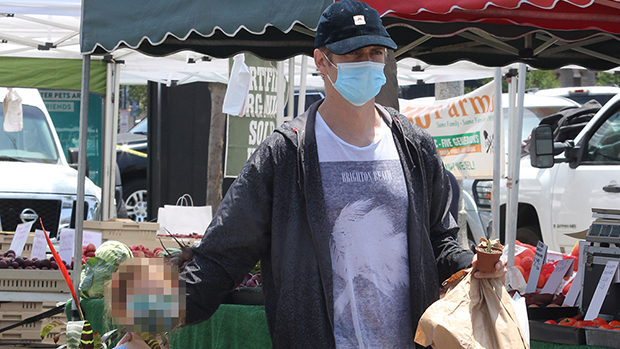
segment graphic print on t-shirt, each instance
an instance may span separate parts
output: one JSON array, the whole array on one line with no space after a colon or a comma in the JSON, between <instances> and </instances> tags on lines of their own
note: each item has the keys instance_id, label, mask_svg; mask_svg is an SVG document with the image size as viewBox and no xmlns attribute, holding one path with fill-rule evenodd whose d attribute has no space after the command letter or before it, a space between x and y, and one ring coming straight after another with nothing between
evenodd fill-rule
<instances>
[{"instance_id":1,"label":"graphic print on t-shirt","mask_svg":"<svg viewBox=\"0 0 620 349\"><path fill-rule=\"evenodd\" d=\"M372 161L345 161L321 162L321 171L329 222L333 227L330 244L333 272L334 315L335 333L338 348L376 347L411 348L413 335L410 328L409 301L409 274L407 254L406 215L408 201L400 160L377 160Z\"/></svg>"}]
</instances>

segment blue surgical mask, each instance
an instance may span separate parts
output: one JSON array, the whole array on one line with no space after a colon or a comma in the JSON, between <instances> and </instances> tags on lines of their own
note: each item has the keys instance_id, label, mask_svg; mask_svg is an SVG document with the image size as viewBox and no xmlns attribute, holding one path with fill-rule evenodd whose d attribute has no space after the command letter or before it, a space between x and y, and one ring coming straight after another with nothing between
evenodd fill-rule
<instances>
[{"instance_id":1,"label":"blue surgical mask","mask_svg":"<svg viewBox=\"0 0 620 349\"><path fill-rule=\"evenodd\" d=\"M377 95L380 91L381 87L387 82L384 73L384 68L385 64L371 61L344 63L339 63L335 65L324 55L328 62L339 70L335 84L327 74L327 77L334 87L347 101L356 106L362 106Z\"/></svg>"}]
</instances>

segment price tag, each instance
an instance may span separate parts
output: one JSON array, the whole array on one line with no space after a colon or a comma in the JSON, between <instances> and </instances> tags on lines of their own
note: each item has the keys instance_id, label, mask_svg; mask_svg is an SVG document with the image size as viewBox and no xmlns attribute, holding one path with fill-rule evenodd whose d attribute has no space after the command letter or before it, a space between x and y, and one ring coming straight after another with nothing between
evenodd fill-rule
<instances>
[{"instance_id":1,"label":"price tag","mask_svg":"<svg viewBox=\"0 0 620 349\"><path fill-rule=\"evenodd\" d=\"M584 319L586 321L591 321L599 315L602 305L611 283L616 273L618 267L619 261L617 260L610 261L607 261L607 263L602 273L595 291L585 316Z\"/></svg>"},{"instance_id":2,"label":"price tag","mask_svg":"<svg viewBox=\"0 0 620 349\"><path fill-rule=\"evenodd\" d=\"M558 262L549 278L541 291L542 294L549 293L555 294L562 281L564 277L572 275L574 260L572 259L566 259Z\"/></svg>"},{"instance_id":3,"label":"price tag","mask_svg":"<svg viewBox=\"0 0 620 349\"><path fill-rule=\"evenodd\" d=\"M34 224L34 220L33 222L24 223L17 225L16 229L12 240L9 249L14 251L16 257L21 255L33 224Z\"/></svg>"},{"instance_id":4,"label":"price tag","mask_svg":"<svg viewBox=\"0 0 620 349\"><path fill-rule=\"evenodd\" d=\"M38 258L39 259L45 259L47 243L43 230L36 229L35 232L32 249L30 259Z\"/></svg>"},{"instance_id":5,"label":"price tag","mask_svg":"<svg viewBox=\"0 0 620 349\"><path fill-rule=\"evenodd\" d=\"M546 259L547 247L542 241L538 241L536 252L533 261L528 281L526 288L526 293L532 293L536 292L536 290L542 267Z\"/></svg>"},{"instance_id":6,"label":"price tag","mask_svg":"<svg viewBox=\"0 0 620 349\"><path fill-rule=\"evenodd\" d=\"M74 229L62 228L60 236L60 240L58 253L61 259L69 264L71 263L71 259L74 254L74 237L75 233Z\"/></svg>"},{"instance_id":7,"label":"price tag","mask_svg":"<svg viewBox=\"0 0 620 349\"><path fill-rule=\"evenodd\" d=\"M84 230L83 233L82 242L82 246L86 246L92 242L97 249L101 244L102 242L102 234L101 232L97 232L89 231Z\"/></svg>"}]
</instances>

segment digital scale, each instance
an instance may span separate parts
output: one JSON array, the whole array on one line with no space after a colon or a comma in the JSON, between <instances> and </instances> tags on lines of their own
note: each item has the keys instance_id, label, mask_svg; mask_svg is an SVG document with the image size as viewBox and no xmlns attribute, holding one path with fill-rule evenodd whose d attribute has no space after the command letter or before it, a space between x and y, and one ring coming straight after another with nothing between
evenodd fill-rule
<instances>
[{"instance_id":1,"label":"digital scale","mask_svg":"<svg viewBox=\"0 0 620 349\"><path fill-rule=\"evenodd\" d=\"M579 262L583 272L582 285L582 290L580 296L580 311L585 314L591 302L604 270L608 261L620 261L620 210L612 210L592 209L593 213L593 217L597 218L589 228L585 240L590 243L584 247L583 254L580 258ZM617 270L615 275L603 302L600 313L603 318L620 320L620 271Z\"/></svg>"}]
</instances>

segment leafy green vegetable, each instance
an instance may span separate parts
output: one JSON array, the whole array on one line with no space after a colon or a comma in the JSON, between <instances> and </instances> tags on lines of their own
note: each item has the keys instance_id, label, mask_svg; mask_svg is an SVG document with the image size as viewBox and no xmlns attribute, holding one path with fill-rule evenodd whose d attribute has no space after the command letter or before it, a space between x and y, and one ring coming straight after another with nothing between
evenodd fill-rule
<instances>
[{"instance_id":1,"label":"leafy green vegetable","mask_svg":"<svg viewBox=\"0 0 620 349\"><path fill-rule=\"evenodd\" d=\"M111 240L105 242L99 246L95 252L95 257L100 258L113 265L117 268L125 259L129 258L133 258L133 254L131 250L124 244L120 242Z\"/></svg>"},{"instance_id":2,"label":"leafy green vegetable","mask_svg":"<svg viewBox=\"0 0 620 349\"><path fill-rule=\"evenodd\" d=\"M103 298L104 294L104 286L107 281L111 280L112 274L117 270L117 266L111 264L100 258L94 257L90 257L84 266L81 275L81 279L79 289L83 298Z\"/></svg>"}]
</instances>

